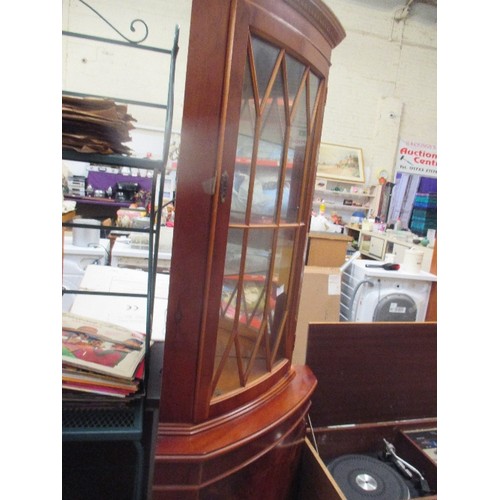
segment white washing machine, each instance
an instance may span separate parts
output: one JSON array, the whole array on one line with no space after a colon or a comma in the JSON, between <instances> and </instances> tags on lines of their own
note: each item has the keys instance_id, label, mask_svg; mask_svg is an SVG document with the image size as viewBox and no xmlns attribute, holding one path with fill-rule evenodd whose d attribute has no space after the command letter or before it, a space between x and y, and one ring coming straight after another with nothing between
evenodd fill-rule
<instances>
[{"instance_id":1,"label":"white washing machine","mask_svg":"<svg viewBox=\"0 0 500 500\"><path fill-rule=\"evenodd\" d=\"M73 245L73 237L67 234L64 239L63 277L63 288L70 290L78 290L86 269L89 264L107 265L109 258L110 243L109 239L99 239L98 245L86 247ZM63 294L62 299L62 311L69 311L74 301L75 294Z\"/></svg>"},{"instance_id":2,"label":"white washing machine","mask_svg":"<svg viewBox=\"0 0 500 500\"><path fill-rule=\"evenodd\" d=\"M416 273L409 273L402 270L387 270L370 266L383 264L383 262L353 258L342 268L341 286L340 321L366 322L425 321L432 281L437 281L436 275L423 271Z\"/></svg>"}]
</instances>

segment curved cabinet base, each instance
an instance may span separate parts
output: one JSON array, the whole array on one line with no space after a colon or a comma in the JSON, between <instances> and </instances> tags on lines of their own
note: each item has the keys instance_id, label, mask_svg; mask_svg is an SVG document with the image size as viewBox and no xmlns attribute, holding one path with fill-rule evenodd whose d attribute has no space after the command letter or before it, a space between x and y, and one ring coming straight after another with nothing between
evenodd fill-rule
<instances>
[{"instance_id":1,"label":"curved cabinet base","mask_svg":"<svg viewBox=\"0 0 500 500\"><path fill-rule=\"evenodd\" d=\"M247 499L276 500L294 498L297 474L306 427L306 418L310 405L310 398L316 386L316 379L307 366L292 367L289 377L280 386L264 396L251 406L216 421L209 421L198 427L160 424L156 448L153 493L154 500L175 499L189 500L194 499Z\"/></svg>"}]
</instances>

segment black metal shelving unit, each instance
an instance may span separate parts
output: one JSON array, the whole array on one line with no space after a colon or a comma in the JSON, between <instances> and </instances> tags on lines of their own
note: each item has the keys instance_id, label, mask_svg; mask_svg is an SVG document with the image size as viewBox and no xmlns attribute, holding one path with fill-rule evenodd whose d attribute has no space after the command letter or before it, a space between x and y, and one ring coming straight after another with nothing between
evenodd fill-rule
<instances>
[{"instance_id":1,"label":"black metal shelving unit","mask_svg":"<svg viewBox=\"0 0 500 500\"><path fill-rule=\"evenodd\" d=\"M106 38L68 31L62 31L63 37L73 37L103 44L121 45L132 50L155 52L161 54L170 59L168 86L165 93L165 102L160 103L131 100L109 95L99 95L63 90L63 95L109 99L118 104L131 104L148 108L157 108L165 111L165 121L163 137L163 154L160 160L115 154L106 155L82 153L69 149L62 148L62 159L109 166L137 168L152 171L151 208L149 228L127 228L127 231L145 233L149 234L148 259L148 276L146 293L123 293L103 292L63 288L63 294L85 294L132 297L143 297L147 303L147 311L145 328L146 338L145 369L141 391L132 397L115 401L100 397L72 398L63 398L62 411L62 441L130 441L136 446L138 455L137 468L136 493L133 498L140 498L142 489L140 485L144 456L140 442L144 433L144 415L149 373L148 369L154 310L155 280L158 261L162 205L162 197L171 138L176 60L178 51L179 27L176 26L171 48L167 49L150 46L143 43L150 32L145 22L137 19L131 23L131 32L135 23L141 23L145 29L146 35L139 41L130 40L112 26L110 22L86 2L79 1L91 10L123 39ZM74 219L63 223L63 227L93 227ZM105 229L110 231L124 229L117 226L106 226Z\"/></svg>"}]
</instances>

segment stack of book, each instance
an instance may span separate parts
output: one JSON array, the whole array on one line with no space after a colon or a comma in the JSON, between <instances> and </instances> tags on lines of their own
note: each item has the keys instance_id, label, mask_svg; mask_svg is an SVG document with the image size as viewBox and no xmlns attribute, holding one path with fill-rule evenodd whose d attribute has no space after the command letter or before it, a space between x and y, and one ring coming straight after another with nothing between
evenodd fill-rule
<instances>
[{"instance_id":1,"label":"stack of book","mask_svg":"<svg viewBox=\"0 0 500 500\"><path fill-rule=\"evenodd\" d=\"M132 141L129 133L134 126L135 119L127 113L127 106L117 104L112 100L99 98L63 96L62 101L62 146L66 149L71 149L84 153L115 154L131 155L131 149L123 143Z\"/></svg>"},{"instance_id":2,"label":"stack of book","mask_svg":"<svg viewBox=\"0 0 500 500\"><path fill-rule=\"evenodd\" d=\"M74 392L121 398L133 397L140 390L144 372L144 360L146 344L146 338L145 334L131 330L118 325L71 313L65 312L62 317L62 388L64 393L74 394Z\"/></svg>"}]
</instances>

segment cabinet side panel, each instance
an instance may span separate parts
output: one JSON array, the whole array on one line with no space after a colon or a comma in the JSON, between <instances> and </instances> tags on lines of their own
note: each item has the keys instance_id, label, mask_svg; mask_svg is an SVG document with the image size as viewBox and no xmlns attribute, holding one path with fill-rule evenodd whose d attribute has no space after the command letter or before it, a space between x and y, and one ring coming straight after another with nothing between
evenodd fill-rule
<instances>
[{"instance_id":1,"label":"cabinet side panel","mask_svg":"<svg viewBox=\"0 0 500 500\"><path fill-rule=\"evenodd\" d=\"M185 102L183 115L182 138L178 167L175 228L173 242L164 362L166 376L163 381L160 419L175 422L184 422L193 420L199 359L199 340L204 302L205 279L209 256L208 252L218 139L225 60L225 51L220 49L226 45L229 16L227 9L220 7L220 2L193 0L189 52L186 79ZM195 14L203 11L203 16ZM197 43L202 38L203 44Z\"/></svg>"}]
</instances>

